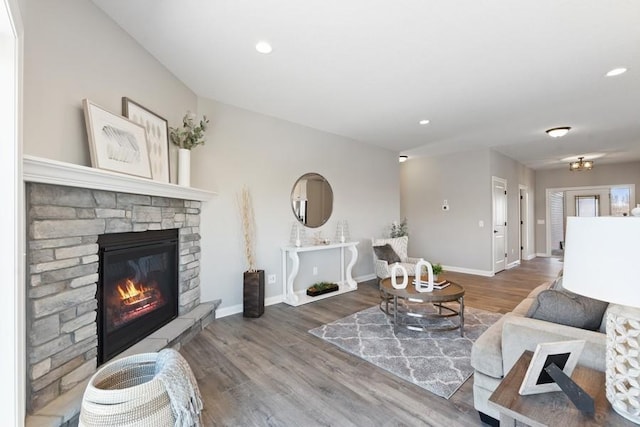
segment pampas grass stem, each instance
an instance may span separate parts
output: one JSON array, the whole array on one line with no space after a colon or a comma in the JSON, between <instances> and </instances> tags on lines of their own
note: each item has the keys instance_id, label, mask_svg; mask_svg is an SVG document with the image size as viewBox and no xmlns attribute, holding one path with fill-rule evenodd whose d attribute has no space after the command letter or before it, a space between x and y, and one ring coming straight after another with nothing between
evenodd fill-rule
<instances>
[{"instance_id":1,"label":"pampas grass stem","mask_svg":"<svg viewBox=\"0 0 640 427\"><path fill-rule=\"evenodd\" d=\"M245 248L245 255L247 262L249 272L255 272L256 270L254 253L255 237L255 224L253 207L250 192L246 186L242 188L242 189L238 197L238 202L240 210Z\"/></svg>"}]
</instances>

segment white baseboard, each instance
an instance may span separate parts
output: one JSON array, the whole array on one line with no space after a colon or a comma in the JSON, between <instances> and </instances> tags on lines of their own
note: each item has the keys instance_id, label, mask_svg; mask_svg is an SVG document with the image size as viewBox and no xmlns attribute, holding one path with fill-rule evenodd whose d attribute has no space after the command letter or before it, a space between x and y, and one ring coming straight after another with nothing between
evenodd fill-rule
<instances>
[{"instance_id":1,"label":"white baseboard","mask_svg":"<svg viewBox=\"0 0 640 427\"><path fill-rule=\"evenodd\" d=\"M536 256L539 257L548 257L550 256L545 253L536 253Z\"/></svg>"},{"instance_id":2,"label":"white baseboard","mask_svg":"<svg viewBox=\"0 0 640 427\"><path fill-rule=\"evenodd\" d=\"M492 277L496 274L492 271L480 270L461 267L449 266L443 266L444 271L448 271L462 273L482 276L487 277Z\"/></svg>"},{"instance_id":3,"label":"white baseboard","mask_svg":"<svg viewBox=\"0 0 640 427\"><path fill-rule=\"evenodd\" d=\"M527 256L524 259L527 261L531 260L535 258L536 258L537 255L535 254L531 254Z\"/></svg>"},{"instance_id":4,"label":"white baseboard","mask_svg":"<svg viewBox=\"0 0 640 427\"><path fill-rule=\"evenodd\" d=\"M369 275L357 276L359 277L354 277L354 280L359 283L362 282L363 282L376 279L378 277L374 274L367 274Z\"/></svg>"},{"instance_id":5,"label":"white baseboard","mask_svg":"<svg viewBox=\"0 0 640 427\"><path fill-rule=\"evenodd\" d=\"M522 263L521 262L520 260L515 260L517 261L512 262L508 264L507 263L506 269L510 269L518 266Z\"/></svg>"},{"instance_id":6,"label":"white baseboard","mask_svg":"<svg viewBox=\"0 0 640 427\"><path fill-rule=\"evenodd\" d=\"M239 313L243 311L243 308L242 304L238 304L240 305L229 306L231 307L218 308L216 311L216 319Z\"/></svg>"},{"instance_id":7,"label":"white baseboard","mask_svg":"<svg viewBox=\"0 0 640 427\"><path fill-rule=\"evenodd\" d=\"M232 306L220 308L216 309L216 318L222 318L231 315L241 313L243 312L243 304L237 304ZM275 305L284 301L282 294L276 296L265 298L265 306ZM354 276L354 280L359 283L375 279L378 277L374 274L369 274L361 276L355 277Z\"/></svg>"},{"instance_id":8,"label":"white baseboard","mask_svg":"<svg viewBox=\"0 0 640 427\"><path fill-rule=\"evenodd\" d=\"M216 319L243 312L243 304L238 304L232 306L221 308L216 309ZM270 297L265 299L265 306L275 305L284 301L282 295L276 295L278 296Z\"/></svg>"}]
</instances>

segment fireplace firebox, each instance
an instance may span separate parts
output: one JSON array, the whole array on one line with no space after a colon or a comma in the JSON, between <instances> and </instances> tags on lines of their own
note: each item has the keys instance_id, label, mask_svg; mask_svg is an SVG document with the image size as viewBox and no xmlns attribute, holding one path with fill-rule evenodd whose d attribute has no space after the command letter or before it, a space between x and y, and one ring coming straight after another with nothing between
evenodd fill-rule
<instances>
[{"instance_id":1,"label":"fireplace firebox","mask_svg":"<svg viewBox=\"0 0 640 427\"><path fill-rule=\"evenodd\" d=\"M177 317L178 311L178 229L106 234L98 237L99 253L98 312L97 319L98 333L98 364L103 364L122 351L139 341Z\"/></svg>"}]
</instances>

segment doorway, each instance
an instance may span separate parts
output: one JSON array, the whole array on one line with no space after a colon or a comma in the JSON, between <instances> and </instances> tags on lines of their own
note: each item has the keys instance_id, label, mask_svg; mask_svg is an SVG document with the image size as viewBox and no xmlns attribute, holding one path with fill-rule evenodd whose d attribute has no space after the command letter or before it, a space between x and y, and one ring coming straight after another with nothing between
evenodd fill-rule
<instances>
[{"instance_id":1,"label":"doorway","mask_svg":"<svg viewBox=\"0 0 640 427\"><path fill-rule=\"evenodd\" d=\"M506 269L507 251L507 180L493 176L492 179L492 199L493 213L492 217L493 235L492 243L493 249L493 272L497 273Z\"/></svg>"},{"instance_id":2,"label":"doorway","mask_svg":"<svg viewBox=\"0 0 640 427\"><path fill-rule=\"evenodd\" d=\"M546 256L562 256L564 248L564 236L566 225L566 218L570 216L628 216L632 207L632 202L635 198L635 184L624 184L620 185L609 185L582 187L550 188L546 190L546 225Z\"/></svg>"}]
</instances>

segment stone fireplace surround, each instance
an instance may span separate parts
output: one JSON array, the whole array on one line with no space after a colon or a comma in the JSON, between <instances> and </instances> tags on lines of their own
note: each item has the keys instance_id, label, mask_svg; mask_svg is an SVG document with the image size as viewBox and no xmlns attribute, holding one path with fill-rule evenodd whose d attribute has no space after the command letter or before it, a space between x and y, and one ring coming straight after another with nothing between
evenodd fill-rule
<instances>
[{"instance_id":1,"label":"stone fireplace surround","mask_svg":"<svg viewBox=\"0 0 640 427\"><path fill-rule=\"evenodd\" d=\"M197 312L208 318L213 317L200 307L200 237L199 232L201 203L213 197L214 193L48 160L25 156L26 248L26 285L27 407L30 413L37 411L51 401L63 398L66 393L84 383L96 370L97 338L96 311L96 283L98 279L98 251L97 238L100 234L177 228L179 232L179 320Z\"/></svg>"}]
</instances>

